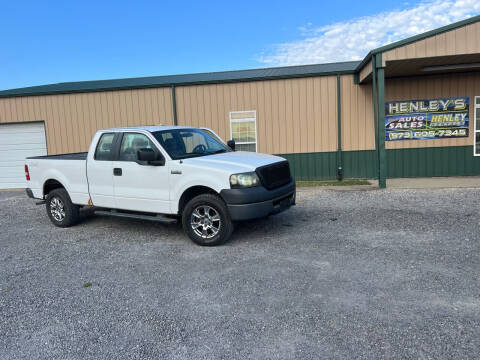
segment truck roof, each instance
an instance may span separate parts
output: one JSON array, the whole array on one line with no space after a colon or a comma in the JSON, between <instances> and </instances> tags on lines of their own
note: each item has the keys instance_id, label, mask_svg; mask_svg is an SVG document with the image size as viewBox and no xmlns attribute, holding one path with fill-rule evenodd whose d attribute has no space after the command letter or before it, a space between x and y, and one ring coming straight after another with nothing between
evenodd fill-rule
<instances>
[{"instance_id":1,"label":"truck roof","mask_svg":"<svg viewBox=\"0 0 480 360\"><path fill-rule=\"evenodd\" d=\"M102 131L116 131L120 132L132 130L142 130L152 132L175 129L188 129L193 127L183 126L173 126L153 125L149 125L147 126L123 127L121 128L113 128L101 130Z\"/></svg>"}]
</instances>

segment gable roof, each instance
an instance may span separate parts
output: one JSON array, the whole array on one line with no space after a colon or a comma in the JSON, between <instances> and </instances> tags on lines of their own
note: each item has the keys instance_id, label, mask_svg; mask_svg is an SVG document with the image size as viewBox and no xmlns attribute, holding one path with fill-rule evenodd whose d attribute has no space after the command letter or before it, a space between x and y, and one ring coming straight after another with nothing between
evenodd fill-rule
<instances>
[{"instance_id":1,"label":"gable roof","mask_svg":"<svg viewBox=\"0 0 480 360\"><path fill-rule=\"evenodd\" d=\"M203 73L146 77L131 78L60 83L45 85L12 89L0 91L0 98L24 96L50 95L55 94L74 93L132 89L162 87L168 87L174 85L187 85L221 83L294 78L308 77L343 73L341 74L352 73L353 74L360 61L351 61L334 63L280 67L243 70Z\"/></svg>"},{"instance_id":2,"label":"gable roof","mask_svg":"<svg viewBox=\"0 0 480 360\"><path fill-rule=\"evenodd\" d=\"M371 50L359 64L356 69L356 72L360 71L365 65L371 59L372 55L385 52L393 49L399 47L431 37L439 34L453 30L460 27L474 23L480 21L480 15L477 15L464 20L459 21L439 28L435 29L401 40L391 43L375 49Z\"/></svg>"}]
</instances>

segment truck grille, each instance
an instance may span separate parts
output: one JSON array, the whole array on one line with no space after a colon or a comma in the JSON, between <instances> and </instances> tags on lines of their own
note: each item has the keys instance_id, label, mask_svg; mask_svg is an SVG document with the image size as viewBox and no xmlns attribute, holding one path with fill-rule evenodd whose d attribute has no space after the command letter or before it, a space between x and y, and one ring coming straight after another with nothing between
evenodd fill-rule
<instances>
[{"instance_id":1,"label":"truck grille","mask_svg":"<svg viewBox=\"0 0 480 360\"><path fill-rule=\"evenodd\" d=\"M288 161L279 162L257 168L256 171L264 187L270 190L277 188L290 182L291 178L290 170Z\"/></svg>"}]
</instances>

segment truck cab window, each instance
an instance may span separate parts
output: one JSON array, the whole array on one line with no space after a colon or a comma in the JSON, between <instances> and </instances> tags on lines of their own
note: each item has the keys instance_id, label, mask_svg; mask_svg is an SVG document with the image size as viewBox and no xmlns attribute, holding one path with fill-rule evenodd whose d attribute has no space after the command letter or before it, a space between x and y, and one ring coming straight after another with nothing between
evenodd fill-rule
<instances>
[{"instance_id":1,"label":"truck cab window","mask_svg":"<svg viewBox=\"0 0 480 360\"><path fill-rule=\"evenodd\" d=\"M101 136L101 137L97 145L97 146L94 158L96 160L104 161L108 161L112 160L112 156L111 158L113 147L113 142L115 134L111 133L106 133Z\"/></svg>"},{"instance_id":2,"label":"truck cab window","mask_svg":"<svg viewBox=\"0 0 480 360\"><path fill-rule=\"evenodd\" d=\"M148 137L142 134L134 133L124 133L120 149L119 160L122 161L137 161L137 151L141 149L146 148L155 150L152 143L148 138Z\"/></svg>"}]
</instances>

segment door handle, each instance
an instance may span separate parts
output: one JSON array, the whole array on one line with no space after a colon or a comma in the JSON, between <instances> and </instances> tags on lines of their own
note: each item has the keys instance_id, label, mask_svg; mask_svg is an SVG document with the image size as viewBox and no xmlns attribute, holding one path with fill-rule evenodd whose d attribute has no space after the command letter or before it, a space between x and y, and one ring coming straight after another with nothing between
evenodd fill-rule
<instances>
[{"instance_id":1,"label":"door handle","mask_svg":"<svg viewBox=\"0 0 480 360\"><path fill-rule=\"evenodd\" d=\"M113 171L113 175L116 176L122 176L122 168L114 168Z\"/></svg>"}]
</instances>

